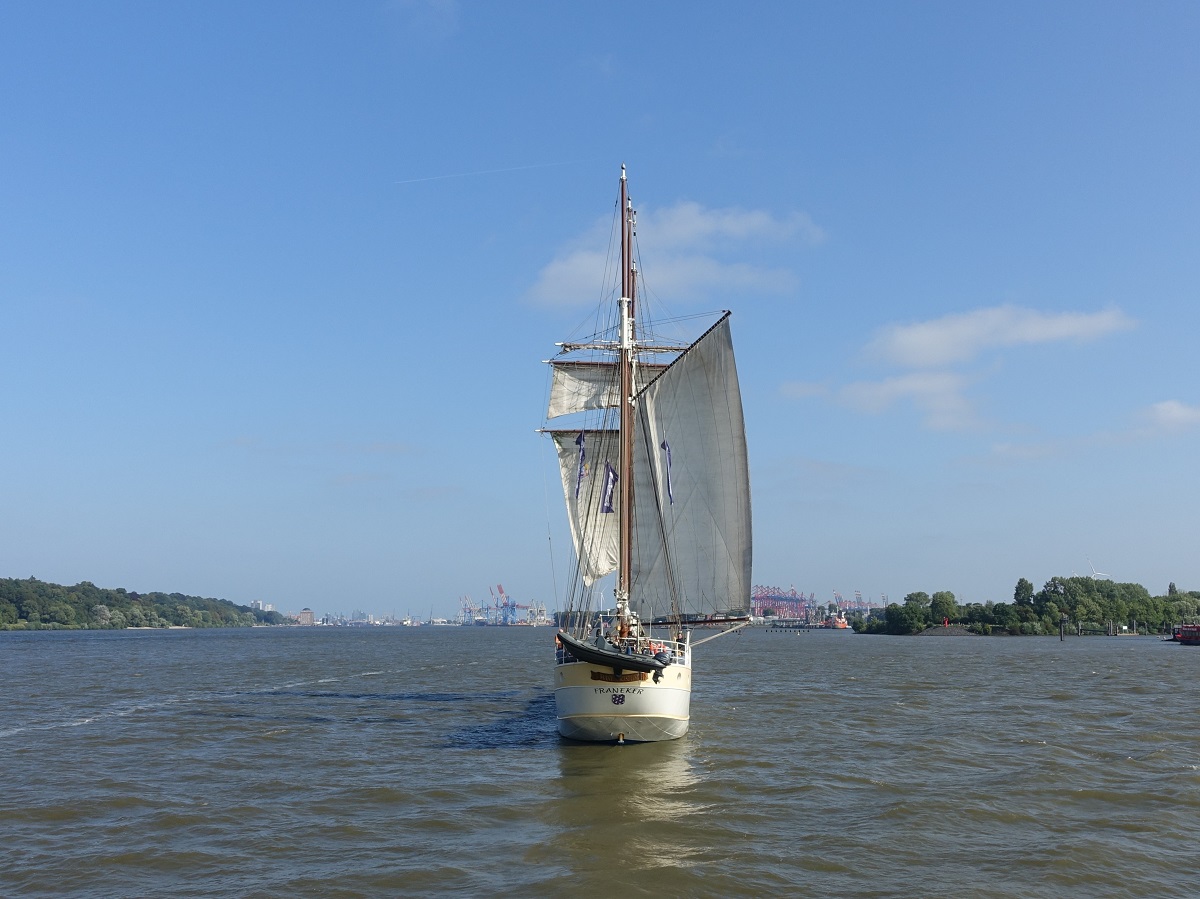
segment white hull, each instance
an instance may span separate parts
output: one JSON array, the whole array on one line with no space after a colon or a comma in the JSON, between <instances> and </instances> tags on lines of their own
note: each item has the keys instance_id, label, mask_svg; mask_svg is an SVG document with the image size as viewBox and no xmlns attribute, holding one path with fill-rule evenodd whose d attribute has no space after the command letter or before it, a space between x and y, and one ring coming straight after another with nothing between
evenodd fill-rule
<instances>
[{"instance_id":1,"label":"white hull","mask_svg":"<svg viewBox=\"0 0 1200 899\"><path fill-rule=\"evenodd\" d=\"M648 742L677 739L687 733L690 717L691 668L681 663L665 668L657 684L652 675L629 672L614 676L612 667L580 662L555 665L555 696L559 734L575 740Z\"/></svg>"}]
</instances>

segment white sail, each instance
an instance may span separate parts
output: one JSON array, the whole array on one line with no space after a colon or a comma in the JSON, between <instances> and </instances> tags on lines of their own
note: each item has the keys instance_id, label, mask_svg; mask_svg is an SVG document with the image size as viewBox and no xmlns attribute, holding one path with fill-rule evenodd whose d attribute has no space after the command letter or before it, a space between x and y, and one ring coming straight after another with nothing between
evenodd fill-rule
<instances>
[{"instance_id":1,"label":"white sail","mask_svg":"<svg viewBox=\"0 0 1200 899\"><path fill-rule=\"evenodd\" d=\"M679 611L696 613L749 608L752 549L750 495L744 421L727 314L638 395L638 430L635 436L635 535L632 597L642 614L663 615L670 611L673 594Z\"/></svg>"},{"instance_id":2,"label":"white sail","mask_svg":"<svg viewBox=\"0 0 1200 899\"><path fill-rule=\"evenodd\" d=\"M619 386L616 368L614 362L598 361L572 361L552 360L551 364L553 373L547 411L547 419L584 411L616 408L619 404ZM665 369L664 364L639 364L635 370L635 379L638 387L642 387Z\"/></svg>"},{"instance_id":3,"label":"white sail","mask_svg":"<svg viewBox=\"0 0 1200 899\"><path fill-rule=\"evenodd\" d=\"M582 579L589 586L597 579L615 570L618 563L618 498L614 490L610 496L612 512L603 512L608 464L614 464L618 455L618 436L616 430L591 430L587 431L550 431L557 449L568 516ZM581 438L583 454L581 461Z\"/></svg>"}]
</instances>

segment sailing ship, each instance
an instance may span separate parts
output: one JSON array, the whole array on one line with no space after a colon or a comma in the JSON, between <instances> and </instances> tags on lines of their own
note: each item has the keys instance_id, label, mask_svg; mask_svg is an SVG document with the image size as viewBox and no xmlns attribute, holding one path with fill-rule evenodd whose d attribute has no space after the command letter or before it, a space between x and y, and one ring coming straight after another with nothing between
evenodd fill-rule
<instances>
[{"instance_id":1,"label":"sailing ship","mask_svg":"<svg viewBox=\"0 0 1200 899\"><path fill-rule=\"evenodd\" d=\"M581 425L541 429L555 444L575 553L570 591L555 640L554 685L558 730L566 738L593 741L654 741L680 738L689 728L694 647L749 624L752 549L750 493L743 414L727 311L694 342L663 339L640 302L638 270L634 260L636 217L622 165L618 206L620 274L591 338L562 344L552 360L547 420L569 415ZM614 607L601 609L602 585L610 583ZM713 629L701 639L691 639L695 628Z\"/></svg>"}]
</instances>

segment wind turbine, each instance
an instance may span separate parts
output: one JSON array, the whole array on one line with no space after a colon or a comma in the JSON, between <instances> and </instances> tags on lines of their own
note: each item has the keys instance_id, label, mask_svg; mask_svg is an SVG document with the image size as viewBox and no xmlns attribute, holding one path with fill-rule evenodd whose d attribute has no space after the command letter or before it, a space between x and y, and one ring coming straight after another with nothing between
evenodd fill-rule
<instances>
[{"instance_id":1,"label":"wind turbine","mask_svg":"<svg viewBox=\"0 0 1200 899\"><path fill-rule=\"evenodd\" d=\"M1110 579L1110 575L1097 571L1089 558L1088 559L1090 568L1091 568L1093 580L1104 579Z\"/></svg>"}]
</instances>

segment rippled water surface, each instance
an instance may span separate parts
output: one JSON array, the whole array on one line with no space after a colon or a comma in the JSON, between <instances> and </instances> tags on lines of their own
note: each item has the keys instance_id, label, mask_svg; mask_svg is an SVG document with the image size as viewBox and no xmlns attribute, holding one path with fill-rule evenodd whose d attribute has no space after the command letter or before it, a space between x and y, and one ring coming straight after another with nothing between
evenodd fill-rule
<instances>
[{"instance_id":1,"label":"rippled water surface","mask_svg":"<svg viewBox=\"0 0 1200 899\"><path fill-rule=\"evenodd\" d=\"M0 633L0 747L6 770L0 798L0 895L159 896L624 895L685 896L1191 896L1191 861L1200 843L1200 735L1192 709L1200 650L1143 638L905 638L751 632L718 640L697 649L692 731L674 743L613 746L568 743L556 735L549 684L552 631L546 628L297 629Z\"/></svg>"}]
</instances>

